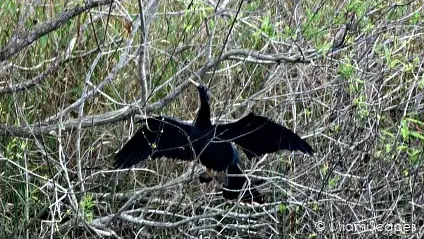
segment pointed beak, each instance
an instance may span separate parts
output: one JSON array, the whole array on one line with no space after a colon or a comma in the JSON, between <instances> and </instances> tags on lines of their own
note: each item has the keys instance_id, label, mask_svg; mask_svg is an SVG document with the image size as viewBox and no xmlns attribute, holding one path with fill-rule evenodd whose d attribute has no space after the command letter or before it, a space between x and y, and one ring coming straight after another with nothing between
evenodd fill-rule
<instances>
[{"instance_id":1,"label":"pointed beak","mask_svg":"<svg viewBox=\"0 0 424 239\"><path fill-rule=\"evenodd\" d=\"M191 79L188 80L197 87L201 86L200 85L200 84Z\"/></svg>"}]
</instances>

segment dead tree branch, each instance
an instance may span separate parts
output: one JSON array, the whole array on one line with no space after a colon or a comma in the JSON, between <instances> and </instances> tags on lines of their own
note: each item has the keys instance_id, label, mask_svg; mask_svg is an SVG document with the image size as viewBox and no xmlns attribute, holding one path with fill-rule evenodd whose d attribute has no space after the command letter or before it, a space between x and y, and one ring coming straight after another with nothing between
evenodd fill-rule
<instances>
[{"instance_id":1,"label":"dead tree branch","mask_svg":"<svg viewBox=\"0 0 424 239\"><path fill-rule=\"evenodd\" d=\"M59 28L63 25L69 22L69 20L90 9L112 3L115 0L101 0L97 1L91 1L82 6L77 6L71 9L67 10L66 9L58 16L54 19L46 22L36 27L31 31L25 35L17 34L2 48L0 50L0 62L8 59L13 56L19 52L24 48L28 46L41 37ZM24 32L23 30L19 32Z\"/></svg>"},{"instance_id":2,"label":"dead tree branch","mask_svg":"<svg viewBox=\"0 0 424 239\"><path fill-rule=\"evenodd\" d=\"M112 123L125 119L139 112L138 102L135 103L117 110L101 114L82 117L82 119L71 119L58 123L48 124L39 122L28 126L10 126L4 124L0 125L0 132L4 135L9 135L21 137L28 137L49 134L60 128L63 130L71 130L76 128L81 121L81 128L85 128ZM277 63L281 61L296 62L308 62L309 60L298 55L291 57L280 55L269 55L260 53L256 51L239 49L241 50L232 50L225 53L220 58L210 62L191 75L190 79L204 76L208 70L218 64L220 61L229 60L234 56L253 57L257 59L271 61ZM146 106L143 110L147 114L148 114L165 106L177 97L184 90L188 87L188 81L186 81L174 89L174 91L161 100ZM108 82L112 79L116 73L115 69L101 84L91 91L86 94L79 100L72 105L66 108L62 113L66 113L76 108L84 101L100 89Z\"/></svg>"}]
</instances>

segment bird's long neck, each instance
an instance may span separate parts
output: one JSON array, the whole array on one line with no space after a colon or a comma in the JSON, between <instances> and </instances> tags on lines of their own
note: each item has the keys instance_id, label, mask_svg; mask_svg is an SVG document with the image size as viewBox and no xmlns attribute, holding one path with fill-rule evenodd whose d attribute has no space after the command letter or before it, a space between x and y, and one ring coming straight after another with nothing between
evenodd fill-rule
<instances>
[{"instance_id":1,"label":"bird's long neck","mask_svg":"<svg viewBox=\"0 0 424 239\"><path fill-rule=\"evenodd\" d=\"M210 106L208 100L204 99L201 98L201 100L200 109L198 110L197 117L195 123L195 127L207 128L212 126L212 124L210 120Z\"/></svg>"}]
</instances>

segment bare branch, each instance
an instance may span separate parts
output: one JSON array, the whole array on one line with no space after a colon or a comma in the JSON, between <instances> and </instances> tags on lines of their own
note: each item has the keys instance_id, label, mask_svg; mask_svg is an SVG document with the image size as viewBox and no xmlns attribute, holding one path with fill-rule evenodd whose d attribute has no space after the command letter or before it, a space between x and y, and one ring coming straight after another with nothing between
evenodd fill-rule
<instances>
[{"instance_id":1,"label":"bare branch","mask_svg":"<svg viewBox=\"0 0 424 239\"><path fill-rule=\"evenodd\" d=\"M51 134L59 129L67 131L75 129L81 120L81 128L86 128L98 125L110 124L122 120L139 112L139 106L130 105L117 110L96 115L86 116L81 119L72 119L64 121L60 123L50 124L38 123L28 126L13 126L2 124L0 126L0 130L1 134L22 137L28 137L37 136L45 134ZM175 88L173 92L161 100L145 107L144 111L148 114L163 107L168 104L177 97L184 90L189 86L188 81L186 81Z\"/></svg>"},{"instance_id":2,"label":"bare branch","mask_svg":"<svg viewBox=\"0 0 424 239\"><path fill-rule=\"evenodd\" d=\"M62 57L57 57L47 70L34 77L34 78L24 82L18 83L14 85L1 87L0 90L0 95L15 92L23 91L33 87L39 84L47 77L56 71L59 67L63 61L59 59Z\"/></svg>"},{"instance_id":3,"label":"bare branch","mask_svg":"<svg viewBox=\"0 0 424 239\"><path fill-rule=\"evenodd\" d=\"M54 19L46 22L36 27L26 35L18 35L13 37L4 47L0 49L0 62L10 58L29 45L41 37L59 28L66 23L72 18L90 9L112 3L115 0L101 0L97 1L91 1L87 2L84 6L77 6L69 10L65 9L61 14Z\"/></svg>"},{"instance_id":4,"label":"bare branch","mask_svg":"<svg viewBox=\"0 0 424 239\"><path fill-rule=\"evenodd\" d=\"M231 58L232 57L242 56L248 58L255 58L253 59L258 60L269 61L275 63L287 62L294 63L310 63L312 59L305 58L300 54L299 54L292 56L287 56L284 54L265 54L255 50L243 49L237 49L235 50L231 50L227 52L222 55L221 60L226 60Z\"/></svg>"},{"instance_id":5,"label":"bare branch","mask_svg":"<svg viewBox=\"0 0 424 239\"><path fill-rule=\"evenodd\" d=\"M12 85L8 86L0 87L0 95L16 92L27 90L35 86L40 84L50 75L56 72L56 71L61 65L70 61L83 58L95 53L100 50L96 48L83 53L76 56L66 56L65 60L62 56L55 57L49 60L39 64L35 67L41 67L44 63L48 62L53 61L50 67L45 71L41 73L33 78L29 80ZM12 64L11 63L10 67L19 68L23 68ZM119 40L112 43L112 44L116 44L122 41ZM32 66L31 69L35 69ZM2 72L1 68L0 72Z\"/></svg>"},{"instance_id":6,"label":"bare branch","mask_svg":"<svg viewBox=\"0 0 424 239\"><path fill-rule=\"evenodd\" d=\"M148 28L144 20L143 7L141 0L138 0L139 13L140 25L140 35L141 43L138 54L138 69L139 77L141 92L141 98L143 101L143 103L147 101L147 80L148 72L146 72L147 57L148 49L147 45L148 39Z\"/></svg>"},{"instance_id":7,"label":"bare branch","mask_svg":"<svg viewBox=\"0 0 424 239\"><path fill-rule=\"evenodd\" d=\"M78 124L78 119L71 119L65 121L60 124L52 124L48 125L44 123L37 123L30 126L19 127L4 125L0 125L0 132L11 135L23 137L29 137L32 135L39 135L46 134L61 128L64 130L70 130L75 128ZM203 76L207 70L216 65L220 61L231 59L232 56L239 55L247 57L251 56L260 59L272 61L276 63L282 60L285 60L291 62L307 62L307 59L301 59L300 55L292 57L288 57L280 55L274 56L260 53L256 51L244 50L232 50L222 55L221 59L213 61L202 67L189 78L190 79ZM102 114L83 117L81 120L81 127L84 128L116 122L124 119L135 114L139 108L131 105L118 110ZM123 58L121 58L121 64L118 63L117 67L106 78L101 84L91 91L86 94L72 105L68 107L59 114L49 120L56 120L59 116L67 113L78 107L83 102L108 83L114 76L120 68L124 65ZM161 100L145 107L144 111L148 114L168 104L178 96L183 90L187 88L187 80L184 83L175 88L173 92Z\"/></svg>"},{"instance_id":8,"label":"bare branch","mask_svg":"<svg viewBox=\"0 0 424 239\"><path fill-rule=\"evenodd\" d=\"M139 26L138 24L135 24L130 37L127 41L126 44L127 47L123 55L119 60L115 67L111 71L103 80L103 81L91 90L81 95L79 99L63 110L59 112L52 116L48 117L45 121L50 122L58 121L57 120L62 117L66 117L68 113L74 110L80 106L85 101L93 96L106 86L110 84L121 69L128 64L129 61L135 57L129 53L130 51L130 47L132 43ZM94 71L93 67L90 71ZM101 54L103 53L98 53Z\"/></svg>"}]
</instances>

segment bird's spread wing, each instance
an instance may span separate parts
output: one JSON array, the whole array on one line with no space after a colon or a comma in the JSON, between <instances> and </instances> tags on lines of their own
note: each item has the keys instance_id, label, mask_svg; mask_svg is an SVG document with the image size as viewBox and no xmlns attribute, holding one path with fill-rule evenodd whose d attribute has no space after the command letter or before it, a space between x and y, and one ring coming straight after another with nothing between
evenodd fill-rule
<instances>
[{"instance_id":1,"label":"bird's spread wing","mask_svg":"<svg viewBox=\"0 0 424 239\"><path fill-rule=\"evenodd\" d=\"M217 130L216 137L222 140L227 140L235 142L238 145L243 148L244 152L249 159L255 157L268 153L276 152L280 150L289 150L293 151L298 150L309 155L313 155L314 151L310 145L296 134L290 130L264 117L253 114L255 113L251 113L235 122L227 124L217 125Z\"/></svg>"},{"instance_id":2,"label":"bird's spread wing","mask_svg":"<svg viewBox=\"0 0 424 239\"><path fill-rule=\"evenodd\" d=\"M115 166L118 168L128 168L134 165L150 156L153 158L165 157L183 160L190 160L194 159L189 137L192 126L167 117L151 117L141 121L142 126L136 133L123 147L118 153L115 158Z\"/></svg>"}]
</instances>

